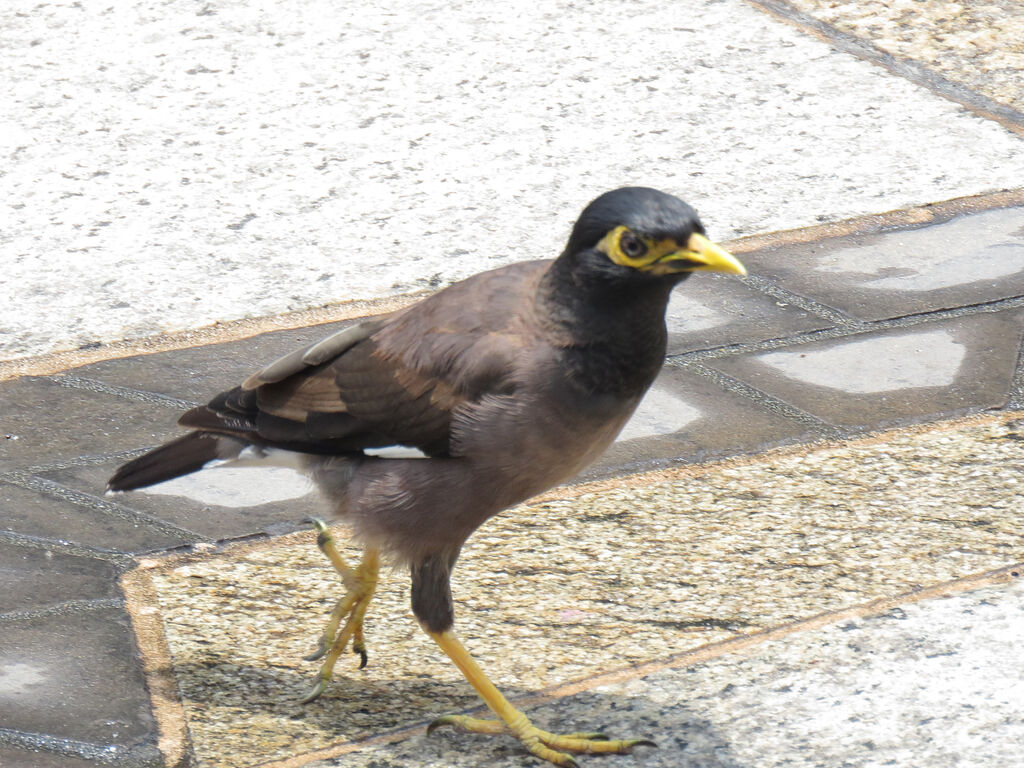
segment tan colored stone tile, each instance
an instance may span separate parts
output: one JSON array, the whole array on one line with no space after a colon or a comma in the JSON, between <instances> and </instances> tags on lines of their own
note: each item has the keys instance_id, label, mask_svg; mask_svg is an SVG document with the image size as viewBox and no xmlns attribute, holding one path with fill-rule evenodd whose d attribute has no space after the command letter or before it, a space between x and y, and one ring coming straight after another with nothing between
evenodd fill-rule
<instances>
[{"instance_id":1,"label":"tan colored stone tile","mask_svg":"<svg viewBox=\"0 0 1024 768\"><path fill-rule=\"evenodd\" d=\"M626 479L566 498L521 506L491 521L470 541L454 577L459 632L498 685L513 695L667 656L712 642L1017 562L1024 558L1024 541L1014 520L1022 495L1021 421L998 419L964 421L801 452L781 452L747 461ZM416 625L408 609L407 575L387 572L367 620L370 666L358 672L355 657L343 657L326 695L313 705L299 705L318 666L301 658L313 648L340 583L317 549L312 534L155 566L151 571L198 766L246 766L311 752L478 704L467 685Z\"/></svg>"}]
</instances>

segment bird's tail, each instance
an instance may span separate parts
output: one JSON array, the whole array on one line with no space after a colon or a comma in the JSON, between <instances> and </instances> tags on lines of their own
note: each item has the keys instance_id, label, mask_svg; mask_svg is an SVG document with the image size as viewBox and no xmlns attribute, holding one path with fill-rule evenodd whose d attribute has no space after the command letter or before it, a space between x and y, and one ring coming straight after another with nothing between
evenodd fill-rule
<instances>
[{"instance_id":1,"label":"bird's tail","mask_svg":"<svg viewBox=\"0 0 1024 768\"><path fill-rule=\"evenodd\" d=\"M163 445L122 465L109 480L107 486L107 491L126 491L148 486L194 472L214 461L224 461L234 459L249 444L245 441L228 435L205 432L192 432Z\"/></svg>"}]
</instances>

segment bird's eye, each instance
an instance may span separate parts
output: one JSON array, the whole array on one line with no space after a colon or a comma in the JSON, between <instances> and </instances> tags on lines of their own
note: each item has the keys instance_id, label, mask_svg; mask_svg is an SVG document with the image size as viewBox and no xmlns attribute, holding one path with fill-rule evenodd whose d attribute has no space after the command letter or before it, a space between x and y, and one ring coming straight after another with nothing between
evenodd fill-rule
<instances>
[{"instance_id":1,"label":"bird's eye","mask_svg":"<svg viewBox=\"0 0 1024 768\"><path fill-rule=\"evenodd\" d=\"M638 237L629 232L625 232L621 237L619 243L620 248L623 254L628 257L633 259L638 258L646 253L647 247Z\"/></svg>"}]
</instances>

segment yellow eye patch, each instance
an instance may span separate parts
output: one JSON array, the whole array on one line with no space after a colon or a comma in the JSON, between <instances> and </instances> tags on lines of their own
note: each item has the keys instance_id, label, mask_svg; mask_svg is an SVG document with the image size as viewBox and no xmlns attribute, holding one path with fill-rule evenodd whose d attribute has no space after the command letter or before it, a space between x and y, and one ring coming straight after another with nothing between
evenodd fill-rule
<instances>
[{"instance_id":1,"label":"yellow eye patch","mask_svg":"<svg viewBox=\"0 0 1024 768\"><path fill-rule=\"evenodd\" d=\"M677 274L682 272L713 271L744 275L747 271L735 257L699 233L691 234L687 243L682 245L672 238L656 240L638 235L622 224L607 232L595 248L604 253L616 264L659 275Z\"/></svg>"},{"instance_id":2,"label":"yellow eye patch","mask_svg":"<svg viewBox=\"0 0 1024 768\"><path fill-rule=\"evenodd\" d=\"M596 249L603 252L616 264L637 269L642 269L650 266L669 254L679 251L681 246L673 239L655 240L640 236L632 232L624 225L619 225L607 233L597 245ZM643 243L646 247L646 252L632 257L628 255L623 248L623 236L631 237Z\"/></svg>"}]
</instances>

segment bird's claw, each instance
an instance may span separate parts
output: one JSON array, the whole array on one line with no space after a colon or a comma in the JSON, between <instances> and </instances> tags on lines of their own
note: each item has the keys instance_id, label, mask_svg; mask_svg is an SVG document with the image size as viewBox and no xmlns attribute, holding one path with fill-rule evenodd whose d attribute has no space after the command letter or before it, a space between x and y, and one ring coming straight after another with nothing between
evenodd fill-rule
<instances>
[{"instance_id":1,"label":"bird's claw","mask_svg":"<svg viewBox=\"0 0 1024 768\"><path fill-rule=\"evenodd\" d=\"M541 730L524 720L513 727L499 720L485 720L463 715L446 715L436 719L427 726L427 735L442 727L453 727L456 731L489 734L510 734L516 736L532 754L562 768L573 768L577 766L575 759L566 752L605 754L624 754L639 746L657 747L655 743L645 739L611 740L602 732L578 732L566 734L556 734Z\"/></svg>"},{"instance_id":2,"label":"bird's claw","mask_svg":"<svg viewBox=\"0 0 1024 768\"><path fill-rule=\"evenodd\" d=\"M326 689L327 683L327 679L319 678L310 693L300 700L300 703L304 705L312 702L319 698Z\"/></svg>"},{"instance_id":3,"label":"bird's claw","mask_svg":"<svg viewBox=\"0 0 1024 768\"><path fill-rule=\"evenodd\" d=\"M359 669L363 669L367 666L368 660L368 654L364 646L358 645L353 645L352 652L360 656L360 660Z\"/></svg>"},{"instance_id":4,"label":"bird's claw","mask_svg":"<svg viewBox=\"0 0 1024 768\"><path fill-rule=\"evenodd\" d=\"M329 647L326 636L322 634L317 650L310 654L302 657L305 661L315 661L321 659L326 654Z\"/></svg>"}]
</instances>

